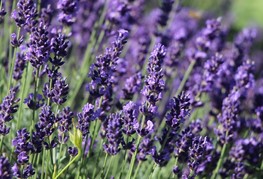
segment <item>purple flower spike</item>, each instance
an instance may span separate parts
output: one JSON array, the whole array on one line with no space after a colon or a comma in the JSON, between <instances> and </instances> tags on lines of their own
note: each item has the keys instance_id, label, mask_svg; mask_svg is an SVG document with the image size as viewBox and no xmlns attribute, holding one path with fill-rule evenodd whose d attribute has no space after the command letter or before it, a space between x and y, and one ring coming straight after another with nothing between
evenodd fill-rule
<instances>
[{"instance_id":1,"label":"purple flower spike","mask_svg":"<svg viewBox=\"0 0 263 179\"><path fill-rule=\"evenodd\" d=\"M120 114L111 114L107 119L107 121L105 121L106 126L105 128L107 141L104 145L104 150L111 155L116 155L120 150L120 145L123 141L122 128L122 119Z\"/></svg>"},{"instance_id":2,"label":"purple flower spike","mask_svg":"<svg viewBox=\"0 0 263 179\"><path fill-rule=\"evenodd\" d=\"M49 34L47 28L47 26L42 22L41 21L38 25L38 26L35 27L30 35L30 40L28 52L27 51L26 58L29 60L33 67L38 68L47 62L49 58L50 52L50 45Z\"/></svg>"},{"instance_id":3,"label":"purple flower spike","mask_svg":"<svg viewBox=\"0 0 263 179\"><path fill-rule=\"evenodd\" d=\"M25 55L22 53L18 53L17 56L15 63L13 74L13 78L18 81L19 80L23 77L22 76L24 70L26 66L26 62Z\"/></svg>"},{"instance_id":4,"label":"purple flower spike","mask_svg":"<svg viewBox=\"0 0 263 179\"><path fill-rule=\"evenodd\" d=\"M9 95L4 98L2 103L0 105L0 133L1 135L5 135L9 133L10 128L9 128L4 124L7 122L11 121L13 118L13 114L17 112L18 108L18 103L20 100L21 99L17 98L16 97L17 92L18 94L19 86L13 87L10 91Z\"/></svg>"},{"instance_id":5,"label":"purple flower spike","mask_svg":"<svg viewBox=\"0 0 263 179\"><path fill-rule=\"evenodd\" d=\"M78 123L77 127L82 133L83 137L85 137L89 132L89 128L90 122L95 120L99 117L101 112L99 108L96 112L94 109L94 106L91 104L88 103L83 107L82 112L77 114L78 119Z\"/></svg>"},{"instance_id":6,"label":"purple flower spike","mask_svg":"<svg viewBox=\"0 0 263 179\"><path fill-rule=\"evenodd\" d=\"M65 143L68 139L68 133L67 135L68 131L72 128L72 119L74 115L70 108L69 107L65 107L58 115L57 119L58 123L58 130L59 130L58 134L59 140L61 143Z\"/></svg>"}]
</instances>

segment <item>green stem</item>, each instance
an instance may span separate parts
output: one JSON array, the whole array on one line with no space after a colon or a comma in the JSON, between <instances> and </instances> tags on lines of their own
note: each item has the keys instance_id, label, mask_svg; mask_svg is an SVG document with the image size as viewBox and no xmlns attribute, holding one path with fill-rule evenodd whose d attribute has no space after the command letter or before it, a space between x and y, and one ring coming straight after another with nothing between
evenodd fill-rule
<instances>
[{"instance_id":1,"label":"green stem","mask_svg":"<svg viewBox=\"0 0 263 179\"><path fill-rule=\"evenodd\" d=\"M92 178L95 178L95 176L98 166L97 168L99 161L99 159L102 149L103 140L101 140L100 147L99 148L99 152L96 157L95 169L93 171Z\"/></svg>"},{"instance_id":2,"label":"green stem","mask_svg":"<svg viewBox=\"0 0 263 179\"><path fill-rule=\"evenodd\" d=\"M103 166L101 171L100 178L102 179L104 174L104 170L107 162L108 157L108 153L106 153L104 160Z\"/></svg>"},{"instance_id":3,"label":"green stem","mask_svg":"<svg viewBox=\"0 0 263 179\"><path fill-rule=\"evenodd\" d=\"M43 179L44 177L44 170L45 172L44 168L45 160L45 155L46 153L44 149L42 152L42 160L41 173L41 177L39 178Z\"/></svg>"},{"instance_id":4,"label":"green stem","mask_svg":"<svg viewBox=\"0 0 263 179\"><path fill-rule=\"evenodd\" d=\"M113 158L113 156L111 156L108 168L107 167L106 176L105 174L104 179L107 179L107 176L109 172L109 170L111 166Z\"/></svg>"},{"instance_id":5,"label":"green stem","mask_svg":"<svg viewBox=\"0 0 263 179\"><path fill-rule=\"evenodd\" d=\"M76 156L63 168L54 179L56 179L69 167L81 154L81 152L79 152L77 156ZM79 149L79 151L80 151L80 150Z\"/></svg>"},{"instance_id":6,"label":"green stem","mask_svg":"<svg viewBox=\"0 0 263 179\"><path fill-rule=\"evenodd\" d=\"M217 164L217 166L212 175L211 179L216 179L217 176L219 172L219 170L221 167L223 163L224 156L226 151L227 145L227 143L225 143L222 148L221 154L219 160Z\"/></svg>"},{"instance_id":7,"label":"green stem","mask_svg":"<svg viewBox=\"0 0 263 179\"><path fill-rule=\"evenodd\" d=\"M142 138L143 137L139 136L136 143L136 149L132 157L132 158L129 171L128 176L127 178L130 179L132 174L135 162L136 161L136 157L138 152L138 148Z\"/></svg>"},{"instance_id":8,"label":"green stem","mask_svg":"<svg viewBox=\"0 0 263 179\"><path fill-rule=\"evenodd\" d=\"M142 162L140 160L136 168L135 173L133 177L133 179L136 179L138 172L140 168Z\"/></svg>"},{"instance_id":9,"label":"green stem","mask_svg":"<svg viewBox=\"0 0 263 179\"><path fill-rule=\"evenodd\" d=\"M125 167L127 161L128 155L128 153L126 149L125 152L125 159L123 163L122 162L122 166L120 174L118 178L119 179L121 179L123 171Z\"/></svg>"},{"instance_id":10,"label":"green stem","mask_svg":"<svg viewBox=\"0 0 263 179\"><path fill-rule=\"evenodd\" d=\"M18 114L17 129L20 129L20 125L21 121L22 121L21 116L23 109L23 101L25 93L25 89L26 85L27 75L29 68L29 64L27 64L26 70L24 75L23 73L22 84L22 90L20 98L20 101Z\"/></svg>"},{"instance_id":11,"label":"green stem","mask_svg":"<svg viewBox=\"0 0 263 179\"><path fill-rule=\"evenodd\" d=\"M2 154L2 150L3 140L4 136L2 134L0 137L0 150Z\"/></svg>"},{"instance_id":12,"label":"green stem","mask_svg":"<svg viewBox=\"0 0 263 179\"><path fill-rule=\"evenodd\" d=\"M195 60L192 60L186 72L185 73L183 78L176 92L175 96L178 96L182 91L185 85L185 84L187 81L191 73L196 62Z\"/></svg>"}]
</instances>

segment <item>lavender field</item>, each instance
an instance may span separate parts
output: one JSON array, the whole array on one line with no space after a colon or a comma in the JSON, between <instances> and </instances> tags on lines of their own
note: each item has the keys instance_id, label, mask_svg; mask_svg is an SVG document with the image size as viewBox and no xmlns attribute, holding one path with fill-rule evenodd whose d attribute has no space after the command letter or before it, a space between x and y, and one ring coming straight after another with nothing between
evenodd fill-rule
<instances>
[{"instance_id":1,"label":"lavender field","mask_svg":"<svg viewBox=\"0 0 263 179\"><path fill-rule=\"evenodd\" d=\"M253 7L226 0L210 2L204 0L205 9L188 0L0 0L0 179L24 178L41 179L197 179L225 179L263 179L263 31L259 22L251 18L250 14L243 13L239 7Z\"/></svg>"}]
</instances>

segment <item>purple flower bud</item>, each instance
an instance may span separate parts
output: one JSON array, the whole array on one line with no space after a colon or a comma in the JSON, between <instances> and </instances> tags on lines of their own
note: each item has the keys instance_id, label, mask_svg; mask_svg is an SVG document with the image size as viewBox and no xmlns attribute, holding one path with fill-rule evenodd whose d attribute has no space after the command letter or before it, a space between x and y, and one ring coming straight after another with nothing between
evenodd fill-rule
<instances>
[{"instance_id":1,"label":"purple flower bud","mask_svg":"<svg viewBox=\"0 0 263 179\"><path fill-rule=\"evenodd\" d=\"M13 176L14 176L18 178L21 178L21 175L19 167L17 163L16 162L12 168L12 170Z\"/></svg>"},{"instance_id":2,"label":"purple flower bud","mask_svg":"<svg viewBox=\"0 0 263 179\"><path fill-rule=\"evenodd\" d=\"M22 76L24 70L26 66L26 62L25 55L22 53L18 53L17 56L14 67L13 76L14 79L18 81L19 80L23 77Z\"/></svg>"},{"instance_id":3,"label":"purple flower bud","mask_svg":"<svg viewBox=\"0 0 263 179\"><path fill-rule=\"evenodd\" d=\"M0 178L7 179L12 179L12 175L11 166L7 158L3 156L0 156Z\"/></svg>"},{"instance_id":4,"label":"purple flower bud","mask_svg":"<svg viewBox=\"0 0 263 179\"><path fill-rule=\"evenodd\" d=\"M20 38L17 38L17 35L14 33L12 33L11 36L10 42L12 46L16 48L20 46L23 42L24 40L22 35Z\"/></svg>"},{"instance_id":5,"label":"purple flower bud","mask_svg":"<svg viewBox=\"0 0 263 179\"><path fill-rule=\"evenodd\" d=\"M0 10L0 24L2 24L4 20L4 16L6 15L6 12L4 8L3 8L1 9ZM3 3L3 2L2 1L2 3Z\"/></svg>"},{"instance_id":6,"label":"purple flower bud","mask_svg":"<svg viewBox=\"0 0 263 179\"><path fill-rule=\"evenodd\" d=\"M28 178L36 173L35 172L35 171L32 165L33 164L30 164L25 167L27 168L24 168L23 172L23 176L24 178Z\"/></svg>"},{"instance_id":7,"label":"purple flower bud","mask_svg":"<svg viewBox=\"0 0 263 179\"><path fill-rule=\"evenodd\" d=\"M78 154L78 149L75 147L68 147L68 153L72 156L74 157L75 156Z\"/></svg>"},{"instance_id":8,"label":"purple flower bud","mask_svg":"<svg viewBox=\"0 0 263 179\"><path fill-rule=\"evenodd\" d=\"M30 93L27 98L24 99L24 102L30 109L35 110L36 110L43 106L45 101L41 94L36 94L35 100L34 98L34 94L32 93Z\"/></svg>"}]
</instances>

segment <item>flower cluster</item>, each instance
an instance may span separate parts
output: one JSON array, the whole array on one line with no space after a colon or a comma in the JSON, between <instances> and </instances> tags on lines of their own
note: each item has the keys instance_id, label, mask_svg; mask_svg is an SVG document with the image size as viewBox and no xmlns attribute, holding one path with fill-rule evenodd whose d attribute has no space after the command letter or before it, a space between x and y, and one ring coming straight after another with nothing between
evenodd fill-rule
<instances>
[{"instance_id":1,"label":"flower cluster","mask_svg":"<svg viewBox=\"0 0 263 179\"><path fill-rule=\"evenodd\" d=\"M19 0L15 1L0 1L0 36L2 40L0 50L0 178L88 178L158 178L263 178L263 101L262 50L259 45L263 42L262 31L259 27L241 29L228 20L231 13L224 7L224 16L215 18L211 8L209 13L182 5L190 3L179 0L161 0L158 8L154 1L138 0L44 0ZM220 1L222 8L226 2Z\"/></svg>"}]
</instances>

